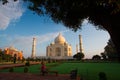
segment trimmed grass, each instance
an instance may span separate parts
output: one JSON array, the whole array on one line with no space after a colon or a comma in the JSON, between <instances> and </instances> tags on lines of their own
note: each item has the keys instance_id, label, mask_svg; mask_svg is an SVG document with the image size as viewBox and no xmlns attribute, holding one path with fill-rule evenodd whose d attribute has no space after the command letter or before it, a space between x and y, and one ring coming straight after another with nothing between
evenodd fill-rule
<instances>
[{"instance_id":1,"label":"trimmed grass","mask_svg":"<svg viewBox=\"0 0 120 80\"><path fill-rule=\"evenodd\" d=\"M58 70L58 72L62 74L69 73L72 69L76 69L77 67L78 71L78 75L83 76L81 77L85 78L85 80L99 80L98 77L99 72L105 72L108 80L120 80L120 75L119 77L120 73L120 64L118 63L64 63L56 67L52 68L52 70Z\"/></svg>"},{"instance_id":2,"label":"trimmed grass","mask_svg":"<svg viewBox=\"0 0 120 80\"><path fill-rule=\"evenodd\" d=\"M98 73L101 72L105 72L107 77L107 80L120 80L120 75L119 77L120 73L120 64L118 63L72 63L66 62L68 63L54 63L46 64L47 66L50 70L54 70L59 72L59 74L69 74L71 70L76 69L77 67L78 71L78 75L79 75L85 79L86 80L99 80L98 77ZM40 67L41 65L39 64L37 65L32 65L27 68L29 68L29 72L32 73L37 73L37 75L40 71ZM14 72L18 72L23 73L24 71L24 67L16 67L18 68L14 68ZM5 69L7 70L1 70L0 72L8 72L9 69Z\"/></svg>"}]
</instances>

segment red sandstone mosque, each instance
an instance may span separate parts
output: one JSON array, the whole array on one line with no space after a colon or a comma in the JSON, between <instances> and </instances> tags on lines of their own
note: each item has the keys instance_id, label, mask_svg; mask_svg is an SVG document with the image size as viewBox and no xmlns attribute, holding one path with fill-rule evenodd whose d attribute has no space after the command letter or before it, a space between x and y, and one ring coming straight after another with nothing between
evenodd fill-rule
<instances>
[{"instance_id":1,"label":"red sandstone mosque","mask_svg":"<svg viewBox=\"0 0 120 80\"><path fill-rule=\"evenodd\" d=\"M9 47L4 49L5 54L10 54L13 58L16 54L16 58L20 60L24 59L23 58L23 52L18 50L13 47Z\"/></svg>"}]
</instances>

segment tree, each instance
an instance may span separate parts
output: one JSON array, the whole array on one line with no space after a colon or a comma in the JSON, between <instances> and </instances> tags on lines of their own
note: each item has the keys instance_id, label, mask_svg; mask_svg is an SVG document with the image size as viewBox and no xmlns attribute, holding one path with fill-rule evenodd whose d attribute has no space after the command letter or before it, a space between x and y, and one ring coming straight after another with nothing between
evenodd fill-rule
<instances>
[{"instance_id":1,"label":"tree","mask_svg":"<svg viewBox=\"0 0 120 80\"><path fill-rule=\"evenodd\" d=\"M0 49L0 62L2 62L2 59L3 53L2 49Z\"/></svg>"},{"instance_id":2,"label":"tree","mask_svg":"<svg viewBox=\"0 0 120 80\"><path fill-rule=\"evenodd\" d=\"M115 46L112 41L110 38L107 44L104 49L104 54L108 56L108 59L113 60L119 59L116 57L118 57L117 50L116 52Z\"/></svg>"},{"instance_id":3,"label":"tree","mask_svg":"<svg viewBox=\"0 0 120 80\"><path fill-rule=\"evenodd\" d=\"M91 58L94 60L100 60L102 58L98 55L95 55Z\"/></svg>"},{"instance_id":4,"label":"tree","mask_svg":"<svg viewBox=\"0 0 120 80\"><path fill-rule=\"evenodd\" d=\"M107 55L103 52L102 51L101 56L103 59L104 60L108 59L107 58Z\"/></svg>"},{"instance_id":5,"label":"tree","mask_svg":"<svg viewBox=\"0 0 120 80\"><path fill-rule=\"evenodd\" d=\"M120 59L120 40L119 36L120 32L119 25L120 27L120 0L23 0L27 2L29 9L33 11L39 15L43 14L43 15L45 14L51 17L52 20L57 23L62 23L67 27L75 31L81 28L81 25L84 19L86 19L91 23L95 25L97 29L102 29L108 31L108 34L109 32L111 38L114 43L119 56L118 57L119 61ZM7 0L1 0L4 4L7 3ZM13 0L16 1L18 0Z\"/></svg>"},{"instance_id":6,"label":"tree","mask_svg":"<svg viewBox=\"0 0 120 80\"><path fill-rule=\"evenodd\" d=\"M13 62L16 63L17 57L16 59L17 55L15 54L14 53Z\"/></svg>"},{"instance_id":7,"label":"tree","mask_svg":"<svg viewBox=\"0 0 120 80\"><path fill-rule=\"evenodd\" d=\"M11 58L12 56L8 54L5 54L4 50L0 49L0 62L5 61L9 62L10 60L11 62Z\"/></svg>"},{"instance_id":8,"label":"tree","mask_svg":"<svg viewBox=\"0 0 120 80\"><path fill-rule=\"evenodd\" d=\"M72 57L77 59L78 60L82 60L80 59L84 58L84 54L79 52Z\"/></svg>"}]
</instances>

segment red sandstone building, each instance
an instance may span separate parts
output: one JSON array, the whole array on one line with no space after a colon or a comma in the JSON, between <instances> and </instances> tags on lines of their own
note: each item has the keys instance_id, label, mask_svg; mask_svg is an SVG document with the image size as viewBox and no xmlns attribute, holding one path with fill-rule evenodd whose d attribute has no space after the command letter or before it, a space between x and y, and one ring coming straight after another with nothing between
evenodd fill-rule
<instances>
[{"instance_id":1,"label":"red sandstone building","mask_svg":"<svg viewBox=\"0 0 120 80\"><path fill-rule=\"evenodd\" d=\"M16 59L22 60L23 58L23 52L18 50L13 47L8 47L10 48L5 48L4 50L5 54L8 54L12 56L12 57L16 56Z\"/></svg>"}]
</instances>

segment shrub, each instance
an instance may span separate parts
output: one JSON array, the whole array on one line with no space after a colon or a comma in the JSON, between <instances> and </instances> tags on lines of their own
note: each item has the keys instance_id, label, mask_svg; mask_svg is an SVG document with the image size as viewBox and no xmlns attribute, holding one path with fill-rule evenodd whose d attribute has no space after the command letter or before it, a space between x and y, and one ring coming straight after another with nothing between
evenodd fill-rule
<instances>
[{"instance_id":1,"label":"shrub","mask_svg":"<svg viewBox=\"0 0 120 80\"><path fill-rule=\"evenodd\" d=\"M28 71L28 67L24 67L24 73L27 73Z\"/></svg>"},{"instance_id":2,"label":"shrub","mask_svg":"<svg viewBox=\"0 0 120 80\"><path fill-rule=\"evenodd\" d=\"M99 80L107 80L106 75L104 72L99 72Z\"/></svg>"},{"instance_id":3,"label":"shrub","mask_svg":"<svg viewBox=\"0 0 120 80\"><path fill-rule=\"evenodd\" d=\"M9 70L9 72L14 72L14 70L12 66Z\"/></svg>"},{"instance_id":4,"label":"shrub","mask_svg":"<svg viewBox=\"0 0 120 80\"><path fill-rule=\"evenodd\" d=\"M25 64L25 66L30 66L30 62L28 60Z\"/></svg>"}]
</instances>

